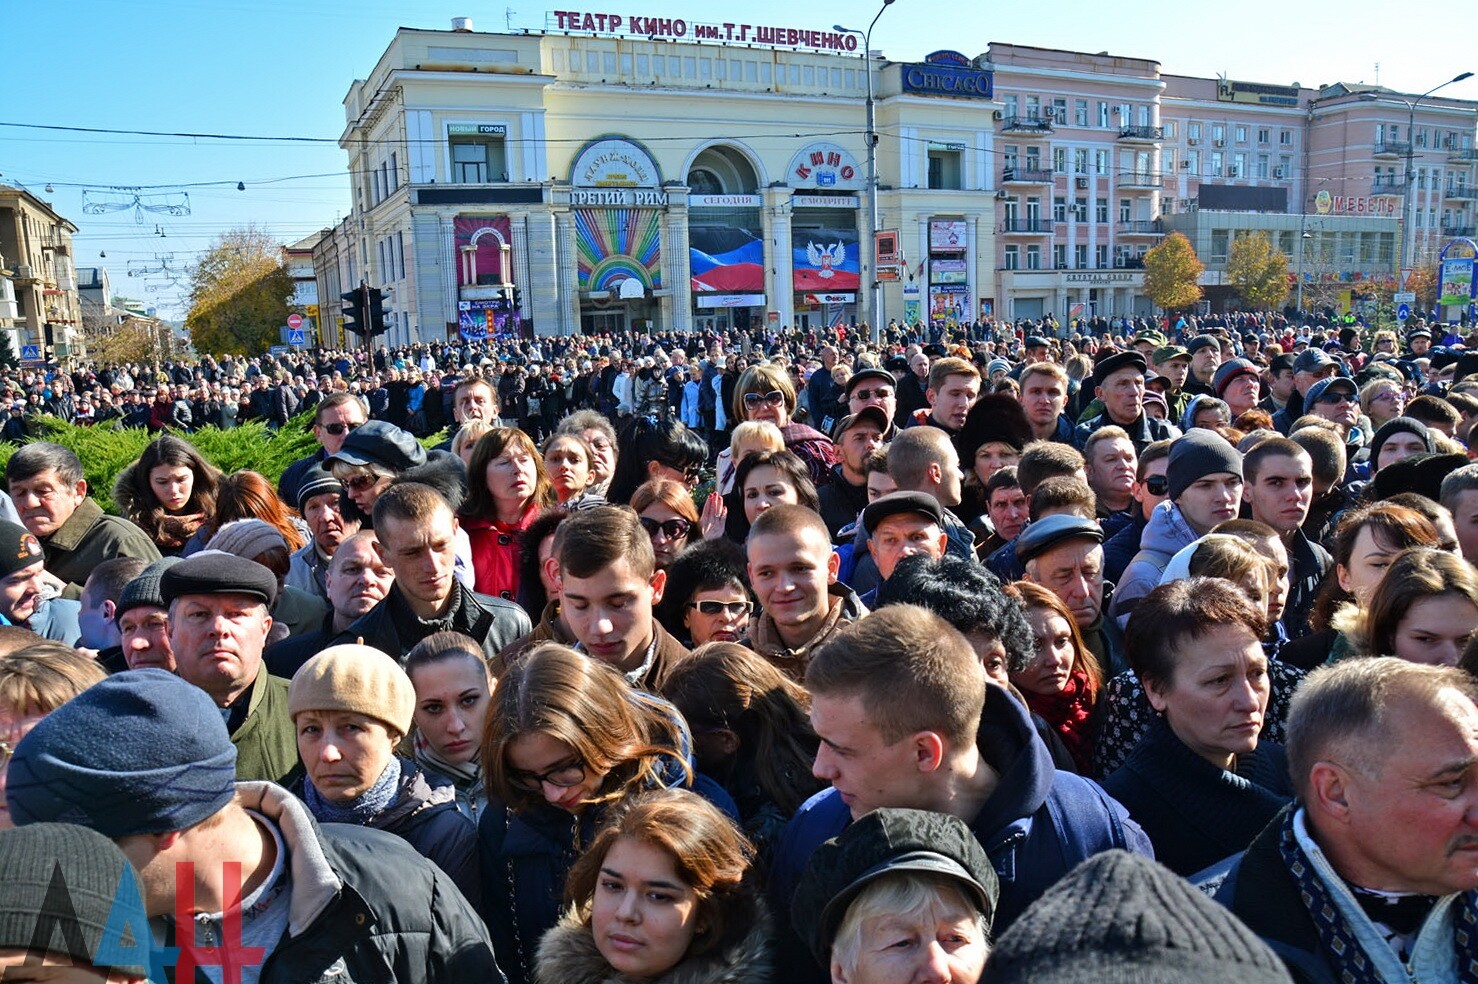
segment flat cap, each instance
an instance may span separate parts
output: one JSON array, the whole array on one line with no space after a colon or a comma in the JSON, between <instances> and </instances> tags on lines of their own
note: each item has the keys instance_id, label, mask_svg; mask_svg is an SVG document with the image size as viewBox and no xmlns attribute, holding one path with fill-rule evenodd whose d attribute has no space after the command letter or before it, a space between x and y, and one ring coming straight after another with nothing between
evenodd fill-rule
<instances>
[{"instance_id":1,"label":"flat cap","mask_svg":"<svg viewBox=\"0 0 1478 984\"><path fill-rule=\"evenodd\" d=\"M827 966L831 945L849 907L865 887L879 878L906 871L947 877L955 882L989 920L993 917L999 892L999 880L988 856L967 824L952 815L908 809L883 808L867 813L813 852L793 899L791 914L793 925L821 965Z\"/></svg>"},{"instance_id":2,"label":"flat cap","mask_svg":"<svg viewBox=\"0 0 1478 984\"><path fill-rule=\"evenodd\" d=\"M412 434L386 422L372 420L349 433L339 452L327 459L330 462L339 461L355 466L377 464L397 473L426 462L426 452Z\"/></svg>"},{"instance_id":3,"label":"flat cap","mask_svg":"<svg viewBox=\"0 0 1478 984\"><path fill-rule=\"evenodd\" d=\"M1034 335L1028 335L1023 342L1023 348L1051 347L1049 342L1045 337Z\"/></svg>"},{"instance_id":4,"label":"flat cap","mask_svg":"<svg viewBox=\"0 0 1478 984\"><path fill-rule=\"evenodd\" d=\"M202 551L167 569L161 577L161 597L166 606L178 598L189 595L241 594L258 598L269 607L275 602L277 591L277 579L269 569L253 561L219 551Z\"/></svg>"},{"instance_id":5,"label":"flat cap","mask_svg":"<svg viewBox=\"0 0 1478 984\"><path fill-rule=\"evenodd\" d=\"M1119 352L1101 359L1094 368L1093 379L1095 386L1101 386L1110 375L1123 369L1132 368L1136 370L1142 375L1147 371L1148 365L1143 354L1134 349L1129 351Z\"/></svg>"},{"instance_id":6,"label":"flat cap","mask_svg":"<svg viewBox=\"0 0 1478 984\"><path fill-rule=\"evenodd\" d=\"M863 525L866 532L871 535L882 520L890 516L901 514L916 514L923 515L942 527L944 522L942 510L936 498L928 493L913 491L898 491L880 497L865 508L862 517Z\"/></svg>"},{"instance_id":7,"label":"flat cap","mask_svg":"<svg viewBox=\"0 0 1478 984\"><path fill-rule=\"evenodd\" d=\"M1070 514L1053 514L1030 523L1021 533L1016 542L1016 553L1019 560L1024 563L1033 559L1060 543L1077 538L1086 538L1102 544L1104 537L1101 527L1092 520Z\"/></svg>"}]
</instances>

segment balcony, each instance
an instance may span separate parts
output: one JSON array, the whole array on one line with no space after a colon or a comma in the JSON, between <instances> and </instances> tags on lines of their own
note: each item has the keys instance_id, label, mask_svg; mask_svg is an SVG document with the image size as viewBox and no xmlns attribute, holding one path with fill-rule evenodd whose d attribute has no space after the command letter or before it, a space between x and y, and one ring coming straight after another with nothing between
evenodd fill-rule
<instances>
[{"instance_id":1,"label":"balcony","mask_svg":"<svg viewBox=\"0 0 1478 984\"><path fill-rule=\"evenodd\" d=\"M1155 172L1118 172L1117 185L1121 188L1132 188L1159 189L1163 182L1163 176Z\"/></svg>"},{"instance_id":2,"label":"balcony","mask_svg":"<svg viewBox=\"0 0 1478 984\"><path fill-rule=\"evenodd\" d=\"M1052 184L1054 177L1054 171L1050 168L1012 167L1006 167L1002 169L1001 184Z\"/></svg>"},{"instance_id":3,"label":"balcony","mask_svg":"<svg viewBox=\"0 0 1478 984\"><path fill-rule=\"evenodd\" d=\"M1053 224L1049 220L1038 218L1007 218L1002 222L1001 233L1008 234L1043 235L1052 233Z\"/></svg>"},{"instance_id":4,"label":"balcony","mask_svg":"<svg viewBox=\"0 0 1478 984\"><path fill-rule=\"evenodd\" d=\"M1372 181L1370 195L1375 196L1404 196L1406 187L1404 180L1393 178L1377 178Z\"/></svg>"},{"instance_id":5,"label":"balcony","mask_svg":"<svg viewBox=\"0 0 1478 984\"><path fill-rule=\"evenodd\" d=\"M1382 141L1375 144L1373 153L1375 157L1406 157L1412 152L1412 145L1408 142Z\"/></svg>"},{"instance_id":6,"label":"balcony","mask_svg":"<svg viewBox=\"0 0 1478 984\"><path fill-rule=\"evenodd\" d=\"M1121 221L1116 224L1116 230L1119 236L1159 236L1164 234L1160 220L1133 220L1129 221Z\"/></svg>"},{"instance_id":7,"label":"balcony","mask_svg":"<svg viewBox=\"0 0 1478 984\"><path fill-rule=\"evenodd\" d=\"M1478 162L1478 148L1450 148L1448 157L1449 161L1455 164L1469 164Z\"/></svg>"},{"instance_id":8,"label":"balcony","mask_svg":"<svg viewBox=\"0 0 1478 984\"><path fill-rule=\"evenodd\" d=\"M1443 225L1441 228L1441 235L1446 237L1471 238L1475 236L1475 225Z\"/></svg>"},{"instance_id":9,"label":"balcony","mask_svg":"<svg viewBox=\"0 0 1478 984\"><path fill-rule=\"evenodd\" d=\"M1140 126L1130 125L1119 128L1117 139L1128 142L1146 142L1151 143L1163 140L1164 128L1155 126Z\"/></svg>"},{"instance_id":10,"label":"balcony","mask_svg":"<svg viewBox=\"0 0 1478 984\"><path fill-rule=\"evenodd\" d=\"M1449 185L1444 192L1444 199L1451 201L1466 201L1478 199L1478 186L1466 185Z\"/></svg>"},{"instance_id":11,"label":"balcony","mask_svg":"<svg viewBox=\"0 0 1478 984\"><path fill-rule=\"evenodd\" d=\"M1053 120L1049 118L1032 116L1008 115L1003 117L1002 122L1003 130L1007 132L1052 133L1055 129Z\"/></svg>"}]
</instances>

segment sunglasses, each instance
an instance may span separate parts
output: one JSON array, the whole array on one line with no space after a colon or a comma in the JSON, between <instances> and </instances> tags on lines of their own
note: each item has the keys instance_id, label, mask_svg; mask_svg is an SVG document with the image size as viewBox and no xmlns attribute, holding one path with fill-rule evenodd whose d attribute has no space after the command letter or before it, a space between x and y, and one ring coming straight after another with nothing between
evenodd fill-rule
<instances>
[{"instance_id":1,"label":"sunglasses","mask_svg":"<svg viewBox=\"0 0 1478 984\"><path fill-rule=\"evenodd\" d=\"M692 524L683 518L675 518L664 521L643 517L638 521L650 537L655 538L659 533L669 540L674 540L686 538L692 530Z\"/></svg>"},{"instance_id":2,"label":"sunglasses","mask_svg":"<svg viewBox=\"0 0 1478 984\"><path fill-rule=\"evenodd\" d=\"M360 423L351 424L337 423L322 425L324 430L331 435L336 436L340 436L358 429L358 428L364 425Z\"/></svg>"},{"instance_id":3,"label":"sunglasses","mask_svg":"<svg viewBox=\"0 0 1478 984\"><path fill-rule=\"evenodd\" d=\"M784 395L779 390L773 390L767 393L762 394L754 392L746 393L743 398L744 404L748 407L757 407L762 406L779 407L784 401Z\"/></svg>"},{"instance_id":4,"label":"sunglasses","mask_svg":"<svg viewBox=\"0 0 1478 984\"><path fill-rule=\"evenodd\" d=\"M737 617L749 614L752 610L752 603L748 601L724 602L713 600L703 600L690 603L688 607L697 610L702 614L710 617L722 614L732 617Z\"/></svg>"},{"instance_id":5,"label":"sunglasses","mask_svg":"<svg viewBox=\"0 0 1478 984\"><path fill-rule=\"evenodd\" d=\"M1318 402L1324 404L1352 403L1356 402L1356 397L1352 394L1342 392L1326 393L1322 394Z\"/></svg>"},{"instance_id":6,"label":"sunglasses","mask_svg":"<svg viewBox=\"0 0 1478 984\"><path fill-rule=\"evenodd\" d=\"M357 475L343 480L342 483L346 489L352 492L359 492L371 489L379 480L378 476L368 475Z\"/></svg>"},{"instance_id":7,"label":"sunglasses","mask_svg":"<svg viewBox=\"0 0 1478 984\"><path fill-rule=\"evenodd\" d=\"M881 399L887 399L893 395L893 389L886 387L882 387L875 389L858 389L853 391L852 398L857 399L866 400L874 398Z\"/></svg>"},{"instance_id":8,"label":"sunglasses","mask_svg":"<svg viewBox=\"0 0 1478 984\"><path fill-rule=\"evenodd\" d=\"M1164 475L1155 475L1146 477L1145 486L1149 493L1155 496L1164 496L1168 494L1168 477Z\"/></svg>"}]
</instances>

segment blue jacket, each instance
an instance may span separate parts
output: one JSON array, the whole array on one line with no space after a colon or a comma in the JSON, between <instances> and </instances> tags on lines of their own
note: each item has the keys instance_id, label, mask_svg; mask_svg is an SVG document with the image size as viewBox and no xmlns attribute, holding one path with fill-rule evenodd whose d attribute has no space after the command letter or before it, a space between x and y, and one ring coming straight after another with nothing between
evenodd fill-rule
<instances>
[{"instance_id":1,"label":"blue jacket","mask_svg":"<svg viewBox=\"0 0 1478 984\"><path fill-rule=\"evenodd\" d=\"M982 758L998 771L1000 782L970 826L990 857L1000 879L1000 894L991 932L998 937L1027 907L1083 859L1108 849L1124 848L1153 858L1150 840L1124 809L1092 781L1054 768L1048 749L1036 733L1026 708L1005 689L989 684L978 736ZM780 838L771 870L771 900L784 925L795 889L813 851L825 841L840 834L852 820L849 809L834 789L825 789L803 804ZM799 960L804 950L791 931L783 945L781 966L787 958ZM798 981L825 977L806 957L807 972L790 978Z\"/></svg>"}]
</instances>

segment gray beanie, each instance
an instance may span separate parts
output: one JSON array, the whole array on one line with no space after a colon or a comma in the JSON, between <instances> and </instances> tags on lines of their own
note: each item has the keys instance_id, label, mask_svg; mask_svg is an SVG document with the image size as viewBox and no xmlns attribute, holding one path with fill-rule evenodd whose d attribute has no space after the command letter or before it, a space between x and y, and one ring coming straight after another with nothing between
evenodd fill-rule
<instances>
[{"instance_id":1,"label":"gray beanie","mask_svg":"<svg viewBox=\"0 0 1478 984\"><path fill-rule=\"evenodd\" d=\"M136 872L117 845L100 833L75 824L39 823L0 832L0 950L31 951L38 943L38 929L45 952L68 956L75 963L108 966L134 977L146 977L149 969L140 965L100 964L100 946L107 927L141 927L148 921ZM112 948L114 954L140 952L152 942L145 940L135 949Z\"/></svg>"},{"instance_id":2,"label":"gray beanie","mask_svg":"<svg viewBox=\"0 0 1478 984\"><path fill-rule=\"evenodd\" d=\"M235 792L236 753L221 713L203 690L162 669L122 671L96 684L41 719L17 745L7 770L6 802L16 825L53 821L80 824L112 838L184 830L216 814L230 802Z\"/></svg>"},{"instance_id":3,"label":"gray beanie","mask_svg":"<svg viewBox=\"0 0 1478 984\"><path fill-rule=\"evenodd\" d=\"M1242 478L1242 456L1224 438L1212 431L1202 428L1195 428L1173 442L1170 450L1166 475L1169 500L1176 501L1189 486L1211 474L1229 473Z\"/></svg>"},{"instance_id":4,"label":"gray beanie","mask_svg":"<svg viewBox=\"0 0 1478 984\"><path fill-rule=\"evenodd\" d=\"M182 560L178 557L166 557L152 563L136 578L125 586L115 607L115 622L119 621L126 611L140 607L151 607L164 608L168 607L162 596L161 582L165 571Z\"/></svg>"},{"instance_id":5,"label":"gray beanie","mask_svg":"<svg viewBox=\"0 0 1478 984\"><path fill-rule=\"evenodd\" d=\"M275 547L287 550L288 544L282 532L261 519L244 519L226 523L219 528L206 545L207 550L221 551L248 560L254 560L263 553Z\"/></svg>"},{"instance_id":6,"label":"gray beanie","mask_svg":"<svg viewBox=\"0 0 1478 984\"><path fill-rule=\"evenodd\" d=\"M1168 869L1147 858L1113 849L1096 855L1076 867L1027 909L998 940L981 978L995 984L1179 984L1188 980L1203 984L1291 984L1289 973L1275 953L1234 916Z\"/></svg>"}]
</instances>

